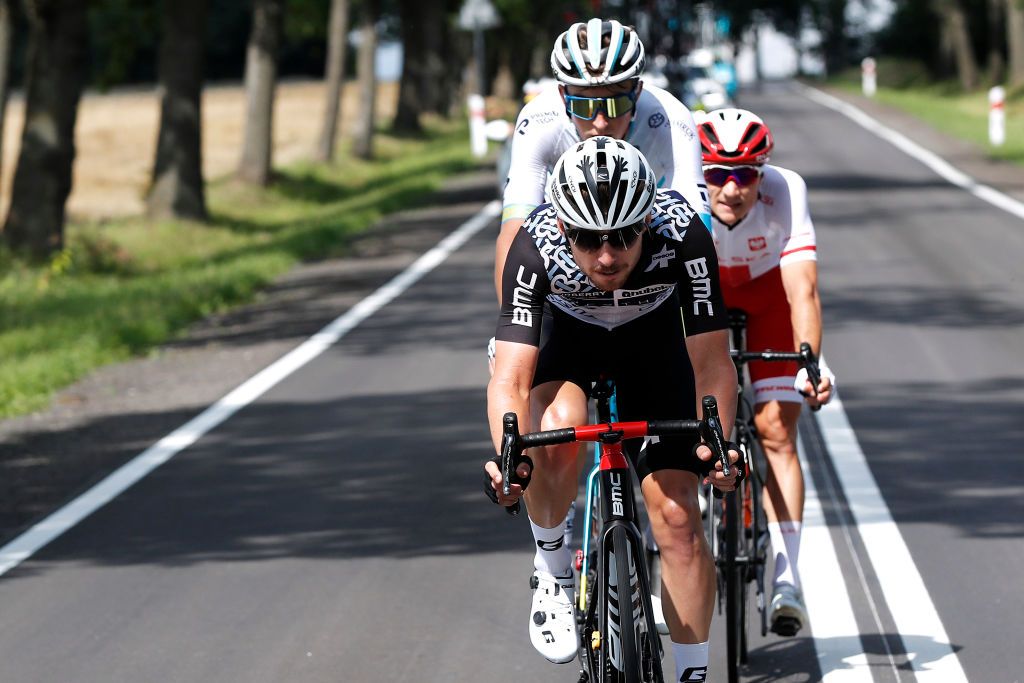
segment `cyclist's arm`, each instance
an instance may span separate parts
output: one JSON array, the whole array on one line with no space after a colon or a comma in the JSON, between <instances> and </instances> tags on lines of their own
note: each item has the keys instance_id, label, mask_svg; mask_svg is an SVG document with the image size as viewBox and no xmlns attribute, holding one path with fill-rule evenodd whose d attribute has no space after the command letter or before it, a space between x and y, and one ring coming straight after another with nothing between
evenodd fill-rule
<instances>
[{"instance_id":1,"label":"cyclist's arm","mask_svg":"<svg viewBox=\"0 0 1024 683\"><path fill-rule=\"evenodd\" d=\"M798 349L801 342L809 342L816 356L820 354L822 333L821 324L821 307L817 283L817 269L815 260L806 260L789 264L781 268L781 277L791 311L791 321L794 337L794 349Z\"/></svg>"},{"instance_id":2,"label":"cyclist's arm","mask_svg":"<svg viewBox=\"0 0 1024 683\"><path fill-rule=\"evenodd\" d=\"M509 249L516 235L525 221L523 217L517 217L508 219L502 222L499 235L496 242L494 278L499 304L502 302L502 276Z\"/></svg>"},{"instance_id":3,"label":"cyclist's arm","mask_svg":"<svg viewBox=\"0 0 1024 683\"><path fill-rule=\"evenodd\" d=\"M820 358L822 335L821 306L818 293L816 260L805 260L789 264L781 268L782 281L791 310L791 321L794 337L794 349L799 348L800 343L805 341L810 344L815 355ZM830 401L834 378L826 366L818 366L822 370L821 379L815 392L811 392L807 399L811 406L816 406ZM811 386L809 381L804 387ZM800 391L807 392L807 387Z\"/></svg>"},{"instance_id":4,"label":"cyclist's arm","mask_svg":"<svg viewBox=\"0 0 1024 683\"><path fill-rule=\"evenodd\" d=\"M529 397L539 352L544 299L548 291L548 278L543 266L543 261L533 241L525 231L519 231L508 250L501 283L502 303L496 331L495 364L494 372L488 385L488 418L496 449L500 448L504 413L515 412L523 429L529 429Z\"/></svg>"},{"instance_id":5,"label":"cyclist's arm","mask_svg":"<svg viewBox=\"0 0 1024 683\"><path fill-rule=\"evenodd\" d=\"M539 348L528 344L504 341L496 341L495 370L488 385L488 417L492 438L496 452L500 452L503 427L503 415L508 412L516 412L522 431L528 431L530 423L529 402L531 386L539 355Z\"/></svg>"},{"instance_id":6,"label":"cyclist's arm","mask_svg":"<svg viewBox=\"0 0 1024 683\"><path fill-rule=\"evenodd\" d=\"M732 425L735 419L737 377L735 367L729 355L729 330L717 330L687 337L686 346L694 372L697 406L697 415L701 414L701 398L706 395L713 395L717 399L719 414L723 425Z\"/></svg>"}]
</instances>

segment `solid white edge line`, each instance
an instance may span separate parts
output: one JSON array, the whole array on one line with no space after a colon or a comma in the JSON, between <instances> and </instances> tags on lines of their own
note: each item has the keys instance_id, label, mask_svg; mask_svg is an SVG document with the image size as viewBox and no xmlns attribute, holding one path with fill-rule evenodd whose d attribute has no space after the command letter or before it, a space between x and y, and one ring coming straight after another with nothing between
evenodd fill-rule
<instances>
[{"instance_id":1,"label":"solid white edge line","mask_svg":"<svg viewBox=\"0 0 1024 683\"><path fill-rule=\"evenodd\" d=\"M875 134L924 164L947 181L967 191L973 195L1019 218L1024 219L1024 203L1017 200L989 186L980 183L956 168L935 154L881 123L853 105L817 89L800 83L795 83L807 98L846 116L867 130Z\"/></svg>"},{"instance_id":2,"label":"solid white edge line","mask_svg":"<svg viewBox=\"0 0 1024 683\"><path fill-rule=\"evenodd\" d=\"M942 683L958 683L967 679L921 576L879 490L837 394L817 415L817 420L866 549L918 681ZM1020 218L1024 218L1024 204L990 187L979 183L936 155L874 119L856 107L812 87L798 84L804 95L813 101L839 112L923 163L947 181Z\"/></svg>"},{"instance_id":3,"label":"solid white edge line","mask_svg":"<svg viewBox=\"0 0 1024 683\"><path fill-rule=\"evenodd\" d=\"M968 681L959 660L953 650L944 627L906 544L886 505L837 395L817 413L817 420L858 529L899 634L918 681L924 683L957 683Z\"/></svg>"},{"instance_id":4,"label":"solid white edge line","mask_svg":"<svg viewBox=\"0 0 1024 683\"><path fill-rule=\"evenodd\" d=\"M278 383L321 354L356 326L399 295L445 260L500 213L501 201L493 200L406 269L297 347L240 385L197 416L133 458L94 486L0 548L0 576L5 574L118 495L259 397Z\"/></svg>"},{"instance_id":5,"label":"solid white edge line","mask_svg":"<svg viewBox=\"0 0 1024 683\"><path fill-rule=\"evenodd\" d=\"M870 664L860 640L860 634L843 574L810 469L809 459L805 456L800 458L805 484L805 498L801 545L804 551L799 554L798 568L814 644L823 683L861 683L874 681ZM798 453L807 454L802 439L798 433Z\"/></svg>"}]
</instances>

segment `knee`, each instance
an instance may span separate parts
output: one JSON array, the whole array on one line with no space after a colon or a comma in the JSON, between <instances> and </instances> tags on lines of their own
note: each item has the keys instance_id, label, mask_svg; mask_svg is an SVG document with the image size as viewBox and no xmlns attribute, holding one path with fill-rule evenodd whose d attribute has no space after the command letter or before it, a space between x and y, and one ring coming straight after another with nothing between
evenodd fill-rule
<instances>
[{"instance_id":1,"label":"knee","mask_svg":"<svg viewBox=\"0 0 1024 683\"><path fill-rule=\"evenodd\" d=\"M655 511L649 512L661 553L664 554L680 556L686 561L706 554L706 544L704 538L700 515L695 496L677 499L667 498L660 502Z\"/></svg>"},{"instance_id":2,"label":"knee","mask_svg":"<svg viewBox=\"0 0 1024 683\"><path fill-rule=\"evenodd\" d=\"M796 457L795 434L796 426L785 419L781 413L774 411L763 411L756 420L758 433L763 446L769 456L777 455L785 458Z\"/></svg>"}]
</instances>

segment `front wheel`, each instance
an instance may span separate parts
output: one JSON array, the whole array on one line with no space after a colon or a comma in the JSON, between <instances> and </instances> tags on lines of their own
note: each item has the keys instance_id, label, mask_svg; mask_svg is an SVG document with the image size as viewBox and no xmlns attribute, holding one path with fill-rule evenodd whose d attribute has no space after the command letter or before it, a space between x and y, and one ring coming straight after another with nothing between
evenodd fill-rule
<instances>
[{"instance_id":1,"label":"front wheel","mask_svg":"<svg viewBox=\"0 0 1024 683\"><path fill-rule=\"evenodd\" d=\"M606 580L601 607L602 655L603 680L608 683L663 683L660 660L660 639L655 629L650 600L650 588L645 569L642 543L636 535L630 533L624 525L619 524L612 527L606 539L605 556Z\"/></svg>"}]
</instances>

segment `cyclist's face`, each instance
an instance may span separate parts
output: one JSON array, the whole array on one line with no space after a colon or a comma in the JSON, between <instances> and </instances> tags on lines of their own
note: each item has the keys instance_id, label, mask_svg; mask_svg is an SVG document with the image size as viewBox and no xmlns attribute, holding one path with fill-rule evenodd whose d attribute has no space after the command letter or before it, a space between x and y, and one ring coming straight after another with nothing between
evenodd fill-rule
<instances>
[{"instance_id":1,"label":"cyclist's face","mask_svg":"<svg viewBox=\"0 0 1024 683\"><path fill-rule=\"evenodd\" d=\"M635 110L626 114L615 117L608 117L604 111L600 111L593 119L587 120L570 115L581 140L585 140L597 136L607 136L617 139L624 139L627 133ZM628 81L609 86L591 87L584 87L559 85L562 96L569 95L584 97L611 97L629 92L633 87L633 81ZM636 81L636 97L638 98L642 89L642 81Z\"/></svg>"},{"instance_id":2,"label":"cyclist's face","mask_svg":"<svg viewBox=\"0 0 1024 683\"><path fill-rule=\"evenodd\" d=\"M609 292L622 288L630 274L636 266L641 256L643 239L635 239L627 249L614 246L614 241L605 242L595 252L578 248L569 241L576 264L595 286L603 291ZM558 220L559 229L564 232L564 224Z\"/></svg>"},{"instance_id":3,"label":"cyclist's face","mask_svg":"<svg viewBox=\"0 0 1024 683\"><path fill-rule=\"evenodd\" d=\"M761 178L747 185L740 185L735 177L730 177L722 186L707 182L710 199L710 208L716 218L727 225L734 225L747 216L757 203Z\"/></svg>"}]
</instances>

